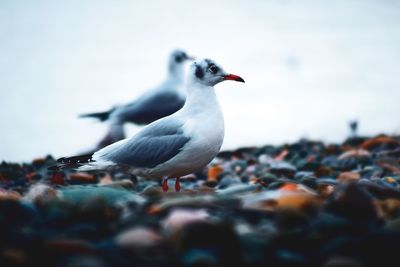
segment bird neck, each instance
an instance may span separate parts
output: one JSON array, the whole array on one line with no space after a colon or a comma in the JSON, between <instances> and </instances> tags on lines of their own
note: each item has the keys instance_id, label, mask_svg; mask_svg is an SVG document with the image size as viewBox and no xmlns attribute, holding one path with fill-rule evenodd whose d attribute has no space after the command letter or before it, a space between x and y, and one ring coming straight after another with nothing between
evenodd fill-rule
<instances>
[{"instance_id":1,"label":"bird neck","mask_svg":"<svg viewBox=\"0 0 400 267\"><path fill-rule=\"evenodd\" d=\"M210 110L216 110L216 111L220 109L218 101L213 86L207 86L196 83L197 84L189 84L188 89L186 101L184 106L181 111L184 113L189 113L194 116L197 114L200 114Z\"/></svg>"},{"instance_id":2,"label":"bird neck","mask_svg":"<svg viewBox=\"0 0 400 267\"><path fill-rule=\"evenodd\" d=\"M178 64L180 65L174 64L170 64L168 71L168 78L170 82L177 83L183 83L184 79L184 73L183 64Z\"/></svg>"}]
</instances>

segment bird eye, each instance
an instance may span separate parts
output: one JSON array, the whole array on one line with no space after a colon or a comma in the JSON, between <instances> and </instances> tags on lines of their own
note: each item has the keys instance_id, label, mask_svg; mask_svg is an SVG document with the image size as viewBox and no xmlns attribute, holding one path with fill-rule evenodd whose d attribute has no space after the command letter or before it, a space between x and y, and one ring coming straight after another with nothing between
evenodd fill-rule
<instances>
[{"instance_id":1,"label":"bird eye","mask_svg":"<svg viewBox=\"0 0 400 267\"><path fill-rule=\"evenodd\" d=\"M219 68L217 66L213 65L209 67L209 71L214 74L216 74L219 70Z\"/></svg>"},{"instance_id":2,"label":"bird eye","mask_svg":"<svg viewBox=\"0 0 400 267\"><path fill-rule=\"evenodd\" d=\"M178 64L179 63L183 61L183 57L181 55L177 55L175 58L175 60Z\"/></svg>"}]
</instances>

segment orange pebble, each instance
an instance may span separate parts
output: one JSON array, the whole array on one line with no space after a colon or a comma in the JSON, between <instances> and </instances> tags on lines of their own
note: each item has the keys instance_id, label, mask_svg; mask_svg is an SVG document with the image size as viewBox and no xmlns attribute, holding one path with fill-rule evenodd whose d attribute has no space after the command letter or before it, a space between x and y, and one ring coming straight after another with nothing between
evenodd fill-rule
<instances>
[{"instance_id":1,"label":"orange pebble","mask_svg":"<svg viewBox=\"0 0 400 267\"><path fill-rule=\"evenodd\" d=\"M285 158L289 153L290 152L286 149L282 150L275 158L275 160L283 161Z\"/></svg>"},{"instance_id":2,"label":"orange pebble","mask_svg":"<svg viewBox=\"0 0 400 267\"><path fill-rule=\"evenodd\" d=\"M21 199L22 198L20 194L19 193L15 191L11 191L5 190L0 188L0 200L13 200L17 201Z\"/></svg>"},{"instance_id":3,"label":"orange pebble","mask_svg":"<svg viewBox=\"0 0 400 267\"><path fill-rule=\"evenodd\" d=\"M382 145L388 145L386 146L396 147L400 146L400 142L397 140L391 137L387 136L380 136L370 139L367 140L361 144L361 148L364 149L369 150L373 150L373 149Z\"/></svg>"},{"instance_id":4,"label":"orange pebble","mask_svg":"<svg viewBox=\"0 0 400 267\"><path fill-rule=\"evenodd\" d=\"M71 173L69 176L70 179L74 181L85 182L96 182L95 176L87 173L77 172L79 173Z\"/></svg>"},{"instance_id":5,"label":"orange pebble","mask_svg":"<svg viewBox=\"0 0 400 267\"><path fill-rule=\"evenodd\" d=\"M288 191L297 191L298 187L297 188L297 184L292 183L288 183L284 185L279 188L279 190Z\"/></svg>"},{"instance_id":6,"label":"orange pebble","mask_svg":"<svg viewBox=\"0 0 400 267\"><path fill-rule=\"evenodd\" d=\"M353 182L358 180L362 177L361 176L359 173L353 172L343 172L337 177L337 181L340 182Z\"/></svg>"},{"instance_id":7,"label":"orange pebble","mask_svg":"<svg viewBox=\"0 0 400 267\"><path fill-rule=\"evenodd\" d=\"M218 175L221 173L222 173L223 169L221 166L217 165L213 166L212 166L208 169L208 173L207 175L208 179L206 180L210 181L214 181L217 180Z\"/></svg>"}]
</instances>

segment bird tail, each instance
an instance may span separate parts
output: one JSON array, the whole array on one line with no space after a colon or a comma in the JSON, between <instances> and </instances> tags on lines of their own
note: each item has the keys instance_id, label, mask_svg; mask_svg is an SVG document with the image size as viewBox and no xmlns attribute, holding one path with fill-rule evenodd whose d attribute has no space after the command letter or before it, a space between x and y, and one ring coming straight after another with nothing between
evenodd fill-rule
<instances>
[{"instance_id":1,"label":"bird tail","mask_svg":"<svg viewBox=\"0 0 400 267\"><path fill-rule=\"evenodd\" d=\"M58 164L56 165L51 166L47 169L57 171L70 168L77 168L84 165L95 161L92 159L93 153L89 153L91 154L80 155L71 157L63 157L57 160Z\"/></svg>"},{"instance_id":2,"label":"bird tail","mask_svg":"<svg viewBox=\"0 0 400 267\"><path fill-rule=\"evenodd\" d=\"M94 118L100 120L101 122L105 121L109 119L110 115L115 108L112 108L111 110L103 112L90 113L82 114L79 115L80 118Z\"/></svg>"}]
</instances>

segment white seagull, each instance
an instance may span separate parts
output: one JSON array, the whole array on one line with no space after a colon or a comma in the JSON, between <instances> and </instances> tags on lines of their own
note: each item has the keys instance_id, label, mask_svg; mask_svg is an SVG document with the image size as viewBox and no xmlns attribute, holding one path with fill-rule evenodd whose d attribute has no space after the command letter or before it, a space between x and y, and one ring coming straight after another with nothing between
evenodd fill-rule
<instances>
[{"instance_id":1,"label":"white seagull","mask_svg":"<svg viewBox=\"0 0 400 267\"><path fill-rule=\"evenodd\" d=\"M166 116L170 115L182 108L185 102L186 94L184 87L184 67L186 62L194 59L181 50L175 50L169 55L168 70L168 75L166 80L157 87L148 91L133 101L124 105L117 106L107 111L103 112L83 114L79 117L86 118L95 118L100 120L109 122L110 127L105 137L98 143L98 149L125 138L123 127L124 123L130 122L139 125L144 125Z\"/></svg>"},{"instance_id":2,"label":"white seagull","mask_svg":"<svg viewBox=\"0 0 400 267\"><path fill-rule=\"evenodd\" d=\"M83 171L118 167L127 167L131 173L142 177L163 179L162 187L164 191L168 190L167 182L168 178L176 178L175 187L176 192L180 190L179 177L198 171L205 166L216 156L220 149L224 138L224 122L223 115L214 90L214 85L226 80L245 82L242 78L236 75L226 73L223 69L210 59L204 59L193 63L189 69L186 87L187 97L184 107L177 112L171 115L158 120L148 125L132 137L114 143L90 155L62 158L58 160L61 164L58 168L74 166Z\"/></svg>"}]
</instances>

